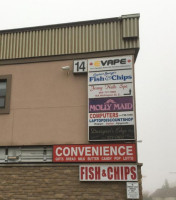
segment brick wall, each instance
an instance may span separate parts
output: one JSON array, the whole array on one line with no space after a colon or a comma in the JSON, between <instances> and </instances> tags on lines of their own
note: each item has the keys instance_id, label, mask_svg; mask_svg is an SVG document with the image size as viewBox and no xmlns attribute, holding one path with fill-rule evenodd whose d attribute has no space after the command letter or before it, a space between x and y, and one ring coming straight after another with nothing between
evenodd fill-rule
<instances>
[{"instance_id":1,"label":"brick wall","mask_svg":"<svg viewBox=\"0 0 176 200\"><path fill-rule=\"evenodd\" d=\"M79 164L69 164L65 165L53 164L17 164L11 165L7 164L5 165L0 165L0 200L10 200L14 199L23 200L54 200L58 199L73 200L126 200L126 182L79 182ZM141 193L142 188L141 183L141 164L138 167L138 174L140 186L140 200L142 200Z\"/></svg>"}]
</instances>

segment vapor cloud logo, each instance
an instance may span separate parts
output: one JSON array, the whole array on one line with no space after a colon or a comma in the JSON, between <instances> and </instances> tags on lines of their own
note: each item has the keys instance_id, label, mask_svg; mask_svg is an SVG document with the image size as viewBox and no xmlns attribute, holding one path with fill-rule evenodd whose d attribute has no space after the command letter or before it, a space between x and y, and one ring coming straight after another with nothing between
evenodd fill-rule
<instances>
[{"instance_id":1,"label":"vapor cloud logo","mask_svg":"<svg viewBox=\"0 0 176 200\"><path fill-rule=\"evenodd\" d=\"M89 63L90 66L99 67L101 66L101 62L100 61L97 61Z\"/></svg>"}]
</instances>

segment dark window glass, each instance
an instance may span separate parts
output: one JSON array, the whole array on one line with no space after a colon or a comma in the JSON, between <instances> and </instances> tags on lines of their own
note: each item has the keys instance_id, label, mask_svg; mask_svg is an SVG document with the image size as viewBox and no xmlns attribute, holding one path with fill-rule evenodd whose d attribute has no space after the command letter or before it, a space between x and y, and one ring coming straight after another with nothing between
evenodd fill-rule
<instances>
[{"instance_id":1,"label":"dark window glass","mask_svg":"<svg viewBox=\"0 0 176 200\"><path fill-rule=\"evenodd\" d=\"M12 75L0 75L0 114L9 114L10 112L10 104L11 88L11 83Z\"/></svg>"},{"instance_id":2,"label":"dark window glass","mask_svg":"<svg viewBox=\"0 0 176 200\"><path fill-rule=\"evenodd\" d=\"M6 80L3 81L2 79L0 82L0 108L4 108L5 106L6 92L6 86L7 88Z\"/></svg>"}]
</instances>

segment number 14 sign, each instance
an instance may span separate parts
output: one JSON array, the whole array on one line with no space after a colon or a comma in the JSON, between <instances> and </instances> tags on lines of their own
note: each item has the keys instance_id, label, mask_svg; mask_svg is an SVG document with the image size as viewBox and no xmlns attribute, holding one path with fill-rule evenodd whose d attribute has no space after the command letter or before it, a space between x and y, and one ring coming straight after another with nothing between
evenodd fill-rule
<instances>
[{"instance_id":1,"label":"number 14 sign","mask_svg":"<svg viewBox=\"0 0 176 200\"><path fill-rule=\"evenodd\" d=\"M73 73L86 73L87 71L87 60L74 60L74 66Z\"/></svg>"}]
</instances>

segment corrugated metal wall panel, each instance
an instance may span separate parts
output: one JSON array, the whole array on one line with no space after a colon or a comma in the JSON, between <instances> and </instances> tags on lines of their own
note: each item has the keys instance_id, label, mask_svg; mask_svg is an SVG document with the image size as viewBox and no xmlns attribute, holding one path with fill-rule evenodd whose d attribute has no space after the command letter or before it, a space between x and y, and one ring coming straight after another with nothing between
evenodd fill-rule
<instances>
[{"instance_id":1,"label":"corrugated metal wall panel","mask_svg":"<svg viewBox=\"0 0 176 200\"><path fill-rule=\"evenodd\" d=\"M30 146L32 147L27 147L23 146L25 147L1 147L0 150L0 163L12 163L29 162L52 162L52 146L44 147L40 146L36 147Z\"/></svg>"},{"instance_id":2,"label":"corrugated metal wall panel","mask_svg":"<svg viewBox=\"0 0 176 200\"><path fill-rule=\"evenodd\" d=\"M4 148L0 148L0 163L4 163L5 162L7 157L6 154L6 149Z\"/></svg>"},{"instance_id":3,"label":"corrugated metal wall panel","mask_svg":"<svg viewBox=\"0 0 176 200\"><path fill-rule=\"evenodd\" d=\"M123 20L123 38L136 38L134 37L138 38L139 36L139 30L138 26L139 20L138 18L126 18L124 19Z\"/></svg>"},{"instance_id":4,"label":"corrugated metal wall panel","mask_svg":"<svg viewBox=\"0 0 176 200\"><path fill-rule=\"evenodd\" d=\"M28 58L33 57L48 56L68 54L83 53L101 51L105 51L123 49L135 48L139 48L139 32L138 28L139 20L139 16L133 17L123 17L117 20L96 23L90 24L85 24L70 26L63 27L47 28L39 30L27 30L16 32L10 32L0 33L0 59L2 60L20 58Z\"/></svg>"}]
</instances>

